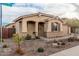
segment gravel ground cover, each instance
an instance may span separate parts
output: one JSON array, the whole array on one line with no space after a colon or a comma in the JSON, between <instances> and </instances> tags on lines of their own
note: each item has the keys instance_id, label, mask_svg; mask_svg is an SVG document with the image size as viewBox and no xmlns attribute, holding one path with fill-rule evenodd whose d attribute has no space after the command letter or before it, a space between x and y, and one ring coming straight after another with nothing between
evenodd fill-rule
<instances>
[{"instance_id":1,"label":"gravel ground cover","mask_svg":"<svg viewBox=\"0 0 79 59\"><path fill-rule=\"evenodd\" d=\"M21 56L47 56L58 52L72 47L79 45L79 41L70 42L66 42L66 45L64 46L58 47L54 47L53 48L52 43L47 43L46 41L39 39L35 39L37 40L26 40L22 43L21 47L24 52L24 55ZM19 54L14 53L15 50L17 46L13 41L12 39L4 39L4 43L2 44L6 44L9 46L6 48L0 48L0 55L5 56L19 56ZM44 50L44 52L39 52L36 50L40 47L42 47Z\"/></svg>"}]
</instances>

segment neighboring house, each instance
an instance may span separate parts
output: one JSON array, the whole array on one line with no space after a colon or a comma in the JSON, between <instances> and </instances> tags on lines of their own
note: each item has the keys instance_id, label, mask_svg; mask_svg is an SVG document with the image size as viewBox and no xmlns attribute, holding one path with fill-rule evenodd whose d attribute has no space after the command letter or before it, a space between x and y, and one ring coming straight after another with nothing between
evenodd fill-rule
<instances>
[{"instance_id":1,"label":"neighboring house","mask_svg":"<svg viewBox=\"0 0 79 59\"><path fill-rule=\"evenodd\" d=\"M79 27L71 27L71 33L79 34Z\"/></svg>"},{"instance_id":2,"label":"neighboring house","mask_svg":"<svg viewBox=\"0 0 79 59\"><path fill-rule=\"evenodd\" d=\"M5 25L2 29L2 37L5 38L11 38L13 35L14 34L16 33L15 24L16 23L12 23Z\"/></svg>"},{"instance_id":3,"label":"neighboring house","mask_svg":"<svg viewBox=\"0 0 79 59\"><path fill-rule=\"evenodd\" d=\"M10 28L12 33L16 33L15 23L11 23L7 24L4 28L8 29L9 30Z\"/></svg>"},{"instance_id":4,"label":"neighboring house","mask_svg":"<svg viewBox=\"0 0 79 59\"><path fill-rule=\"evenodd\" d=\"M63 19L66 23L67 24L71 27L71 33L79 34L79 20L77 19L69 19L65 18L67 19Z\"/></svg>"},{"instance_id":5,"label":"neighboring house","mask_svg":"<svg viewBox=\"0 0 79 59\"><path fill-rule=\"evenodd\" d=\"M6 25L5 24L5 28L11 28L15 27L15 23L10 23Z\"/></svg>"},{"instance_id":6,"label":"neighboring house","mask_svg":"<svg viewBox=\"0 0 79 59\"><path fill-rule=\"evenodd\" d=\"M63 36L71 34L71 30L69 25L68 27L68 25L63 22L65 21L62 21L58 16L48 15L50 14L40 13L41 12L27 15L21 16L14 20L16 29L16 33L20 34L21 35L27 35L28 34L33 35L34 31L36 34L36 36L40 36L49 37L58 37L56 36L60 37L58 36Z\"/></svg>"}]
</instances>

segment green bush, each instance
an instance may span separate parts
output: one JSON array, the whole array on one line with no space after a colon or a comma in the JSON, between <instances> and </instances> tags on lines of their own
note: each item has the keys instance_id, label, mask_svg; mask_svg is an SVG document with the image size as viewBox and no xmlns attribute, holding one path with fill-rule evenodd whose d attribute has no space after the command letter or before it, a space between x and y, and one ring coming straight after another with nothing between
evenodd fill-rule
<instances>
[{"instance_id":1,"label":"green bush","mask_svg":"<svg viewBox=\"0 0 79 59\"><path fill-rule=\"evenodd\" d=\"M61 45L66 45L66 43L62 42Z\"/></svg>"},{"instance_id":2,"label":"green bush","mask_svg":"<svg viewBox=\"0 0 79 59\"><path fill-rule=\"evenodd\" d=\"M25 40L31 40L31 35L27 34L27 37L26 35Z\"/></svg>"},{"instance_id":3,"label":"green bush","mask_svg":"<svg viewBox=\"0 0 79 59\"><path fill-rule=\"evenodd\" d=\"M36 50L39 52L44 52L44 49L41 47Z\"/></svg>"},{"instance_id":4,"label":"green bush","mask_svg":"<svg viewBox=\"0 0 79 59\"><path fill-rule=\"evenodd\" d=\"M68 37L68 42L73 42L75 40L74 37L70 37L69 39Z\"/></svg>"},{"instance_id":5,"label":"green bush","mask_svg":"<svg viewBox=\"0 0 79 59\"><path fill-rule=\"evenodd\" d=\"M8 46L9 45L5 44L4 43L3 48L7 48Z\"/></svg>"},{"instance_id":6,"label":"green bush","mask_svg":"<svg viewBox=\"0 0 79 59\"><path fill-rule=\"evenodd\" d=\"M40 39L40 37L36 36L36 39Z\"/></svg>"}]
</instances>

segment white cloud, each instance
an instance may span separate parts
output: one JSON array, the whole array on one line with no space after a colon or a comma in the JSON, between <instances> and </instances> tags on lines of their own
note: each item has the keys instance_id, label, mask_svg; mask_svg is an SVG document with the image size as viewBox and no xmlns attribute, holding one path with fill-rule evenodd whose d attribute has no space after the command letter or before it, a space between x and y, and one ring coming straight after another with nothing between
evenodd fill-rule
<instances>
[{"instance_id":1,"label":"white cloud","mask_svg":"<svg viewBox=\"0 0 79 59\"><path fill-rule=\"evenodd\" d=\"M12 22L13 20L22 15L24 15L37 12L38 10L34 8L31 8L27 7L29 8L21 7L12 7L2 6L2 21L6 23Z\"/></svg>"},{"instance_id":2,"label":"white cloud","mask_svg":"<svg viewBox=\"0 0 79 59\"><path fill-rule=\"evenodd\" d=\"M68 12L63 15L61 17L73 18L79 18L78 13L74 12Z\"/></svg>"},{"instance_id":3,"label":"white cloud","mask_svg":"<svg viewBox=\"0 0 79 59\"><path fill-rule=\"evenodd\" d=\"M3 22L7 22L8 24L8 22L12 22L13 20L19 16L24 15L31 13L35 13L41 11L39 12L49 13L47 14L57 15L61 17L75 18L79 18L78 15L79 17L79 12L75 10L78 10L78 8L72 4L62 4L64 3L60 4L56 4L54 3L52 4L30 4L32 5L28 4L14 4L13 7L2 6L2 16ZM78 4L77 3L77 5L78 5ZM6 20L7 20L8 21L6 21Z\"/></svg>"},{"instance_id":4,"label":"white cloud","mask_svg":"<svg viewBox=\"0 0 79 59\"><path fill-rule=\"evenodd\" d=\"M74 12L76 8L76 7L71 4L50 4L45 8L44 12L56 15L61 16L68 12Z\"/></svg>"}]
</instances>

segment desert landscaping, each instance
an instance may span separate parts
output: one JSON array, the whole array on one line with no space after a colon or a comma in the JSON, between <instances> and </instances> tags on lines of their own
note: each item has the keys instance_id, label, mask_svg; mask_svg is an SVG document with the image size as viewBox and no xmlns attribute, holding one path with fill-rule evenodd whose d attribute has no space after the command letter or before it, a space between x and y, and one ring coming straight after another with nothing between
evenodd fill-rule
<instances>
[{"instance_id":1,"label":"desert landscaping","mask_svg":"<svg viewBox=\"0 0 79 59\"><path fill-rule=\"evenodd\" d=\"M56 41L56 40L51 41L47 41L40 38L36 38L34 39L28 38L22 39L22 41L23 42L17 41L20 42L20 49L22 50L18 50L19 52L16 51L18 46L16 42L14 42L13 38L7 39L3 39L3 44L2 42L3 46L1 47L0 48L0 55L9 56L20 56L18 55L27 56L47 56L58 52L72 47L79 45L79 39L78 39L74 37L69 37L71 38L68 38L64 40L60 40Z\"/></svg>"}]
</instances>

